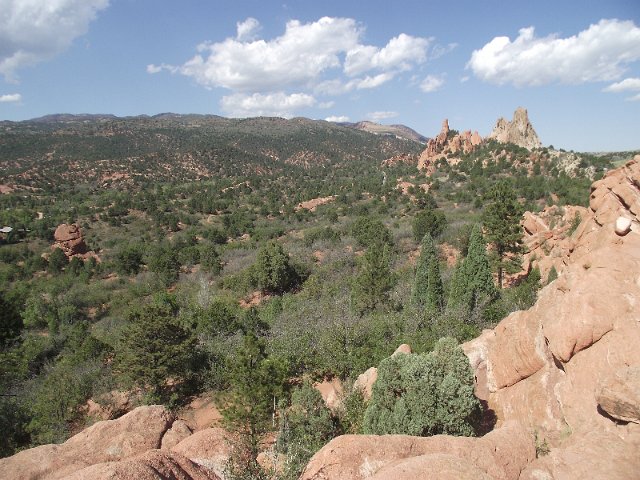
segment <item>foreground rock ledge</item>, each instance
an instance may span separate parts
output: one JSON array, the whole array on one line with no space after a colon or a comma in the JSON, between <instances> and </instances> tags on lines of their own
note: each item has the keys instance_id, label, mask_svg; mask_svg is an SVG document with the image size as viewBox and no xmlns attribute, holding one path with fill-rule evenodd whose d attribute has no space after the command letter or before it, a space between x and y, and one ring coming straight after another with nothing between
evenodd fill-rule
<instances>
[{"instance_id":1,"label":"foreground rock ledge","mask_svg":"<svg viewBox=\"0 0 640 480\"><path fill-rule=\"evenodd\" d=\"M513 422L480 438L456 437L444 435L429 437L415 437L403 435L345 435L334 439L313 456L302 475L303 480L335 480L386 479L393 480L426 479L430 478L443 480L466 479L517 479L521 472L535 457L535 449L532 432Z\"/></svg>"}]
</instances>

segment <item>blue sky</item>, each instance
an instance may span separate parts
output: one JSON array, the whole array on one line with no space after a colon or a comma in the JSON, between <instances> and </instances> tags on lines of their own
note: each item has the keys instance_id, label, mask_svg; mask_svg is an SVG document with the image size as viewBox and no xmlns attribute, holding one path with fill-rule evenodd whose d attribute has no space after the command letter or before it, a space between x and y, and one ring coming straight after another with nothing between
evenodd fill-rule
<instances>
[{"instance_id":1,"label":"blue sky","mask_svg":"<svg viewBox=\"0 0 640 480\"><path fill-rule=\"evenodd\" d=\"M403 123L430 137L437 134L443 119L447 117L452 128L477 130L487 136L499 116L510 118L516 107L524 106L544 145L584 151L640 149L640 4L639 0L471 1L444 2L420 1L191 0L0 0L0 120L22 120L54 113L111 113L121 116L167 112L213 114L238 117L265 115L356 121L368 119L384 123Z\"/></svg>"}]
</instances>

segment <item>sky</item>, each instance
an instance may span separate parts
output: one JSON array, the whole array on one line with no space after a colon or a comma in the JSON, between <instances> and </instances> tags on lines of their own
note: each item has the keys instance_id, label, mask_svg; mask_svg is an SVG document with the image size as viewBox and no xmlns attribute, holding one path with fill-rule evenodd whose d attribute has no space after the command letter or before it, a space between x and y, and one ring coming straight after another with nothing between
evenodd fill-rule
<instances>
[{"instance_id":1,"label":"sky","mask_svg":"<svg viewBox=\"0 0 640 480\"><path fill-rule=\"evenodd\" d=\"M20 121L54 113L106 113L120 116L153 115L166 112L212 114L230 117L270 116L295 117L354 122L368 120L386 124L404 124L427 136L436 136L445 117L454 130L475 130L487 136L500 116L510 119L516 107L524 106L543 144L575 151L612 151L640 149L640 0L460 0L456 1L378 0L0 0L0 120Z\"/></svg>"}]
</instances>

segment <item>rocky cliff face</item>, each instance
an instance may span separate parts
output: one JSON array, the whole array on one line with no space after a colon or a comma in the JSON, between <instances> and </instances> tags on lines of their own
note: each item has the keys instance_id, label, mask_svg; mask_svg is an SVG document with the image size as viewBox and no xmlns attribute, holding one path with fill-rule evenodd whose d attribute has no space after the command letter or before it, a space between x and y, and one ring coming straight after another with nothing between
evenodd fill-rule
<instances>
[{"instance_id":1,"label":"rocky cliff face","mask_svg":"<svg viewBox=\"0 0 640 480\"><path fill-rule=\"evenodd\" d=\"M464 478L542 480L597 478L620 480L640 477L640 365L640 155L623 167L611 172L592 187L590 206L573 235L558 240L566 243L557 252L561 257L559 277L540 292L539 299L531 309L511 314L491 330L463 346L475 372L477 395L485 401L496 420L496 428L482 439L466 439L441 436L424 439L402 436L347 436L334 439L312 458L302 479L425 478ZM553 230L546 224L530 219L527 228L532 236Z\"/></svg>"},{"instance_id":2,"label":"rocky cliff face","mask_svg":"<svg viewBox=\"0 0 640 480\"><path fill-rule=\"evenodd\" d=\"M441 158L448 159L452 156L469 153L482 143L482 139L477 132L466 131L460 134L450 135L451 131L447 119L444 119L440 133L436 137L429 140L425 149L419 157L418 164L419 169L425 169L431 173L435 167L435 163Z\"/></svg>"},{"instance_id":3,"label":"rocky cliff face","mask_svg":"<svg viewBox=\"0 0 640 480\"><path fill-rule=\"evenodd\" d=\"M513 120L510 122L503 118L498 119L496 125L487 138L496 140L501 143L513 143L530 150L541 147L541 143L533 127L529 121L527 110L519 106L514 113Z\"/></svg>"}]
</instances>

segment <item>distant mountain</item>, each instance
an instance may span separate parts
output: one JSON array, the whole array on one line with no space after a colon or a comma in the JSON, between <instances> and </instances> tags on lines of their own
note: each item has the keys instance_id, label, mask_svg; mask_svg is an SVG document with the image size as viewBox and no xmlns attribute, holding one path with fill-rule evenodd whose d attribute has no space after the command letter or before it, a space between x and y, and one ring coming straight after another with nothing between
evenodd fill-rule
<instances>
[{"instance_id":1,"label":"distant mountain","mask_svg":"<svg viewBox=\"0 0 640 480\"><path fill-rule=\"evenodd\" d=\"M420 134L414 130L404 125L397 124L393 125L384 125L369 121L363 121L355 123L343 122L337 124L358 130L364 131L378 135L389 135L410 140L424 144L428 141L428 138Z\"/></svg>"},{"instance_id":2,"label":"distant mountain","mask_svg":"<svg viewBox=\"0 0 640 480\"><path fill-rule=\"evenodd\" d=\"M417 155L423 148L422 144L398 135L377 135L362 129L349 128L329 122L304 118L287 119L275 117L232 119L211 115L184 115L164 113L155 116L119 117L108 115L80 115L58 114L22 122L0 121L0 168L3 172L3 183L33 188L54 188L62 185L82 183L102 186L105 182L131 185L156 181L182 182L213 178L255 175L290 175L294 170L317 171L326 176L349 176L354 171L376 168L386 159L398 156Z\"/></svg>"}]
</instances>

